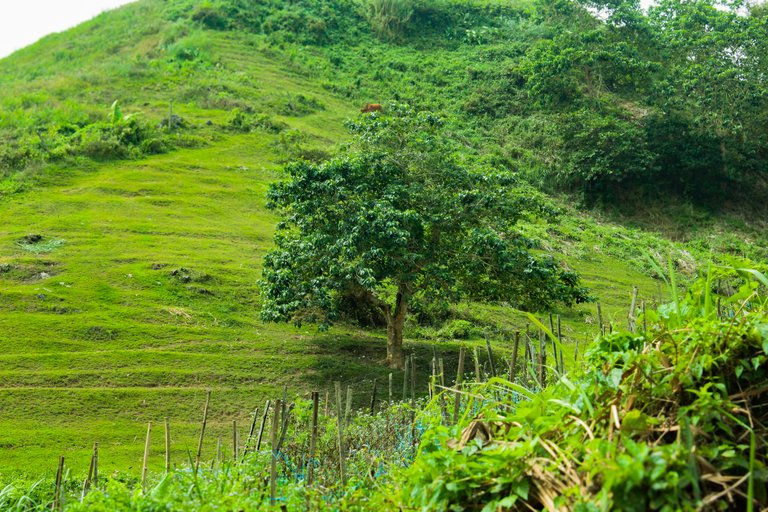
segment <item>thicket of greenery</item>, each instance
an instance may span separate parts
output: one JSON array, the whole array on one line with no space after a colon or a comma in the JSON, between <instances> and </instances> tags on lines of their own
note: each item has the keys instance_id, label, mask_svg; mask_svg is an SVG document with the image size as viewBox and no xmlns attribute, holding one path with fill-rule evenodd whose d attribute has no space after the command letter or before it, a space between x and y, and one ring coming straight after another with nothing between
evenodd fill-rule
<instances>
[{"instance_id":1,"label":"thicket of greenery","mask_svg":"<svg viewBox=\"0 0 768 512\"><path fill-rule=\"evenodd\" d=\"M474 164L464 157L445 129L445 121L432 113L392 103L384 115L374 112L349 125L354 138L342 155L319 164L299 160L286 166L287 179L270 186L269 205L283 216L275 238L276 248L265 257L261 318L270 321L288 321L326 324L337 318L346 299L349 309L370 308L378 312L387 325L387 360L394 368L404 367L402 344L406 318L414 300L429 303L465 299L503 301L516 308L538 311L560 304L571 305L589 300L588 290L579 284L579 275L558 265L551 257L535 257L529 250L533 243L519 233L518 222L539 217L554 217L554 212L542 197L510 173Z\"/></svg>"}]
</instances>

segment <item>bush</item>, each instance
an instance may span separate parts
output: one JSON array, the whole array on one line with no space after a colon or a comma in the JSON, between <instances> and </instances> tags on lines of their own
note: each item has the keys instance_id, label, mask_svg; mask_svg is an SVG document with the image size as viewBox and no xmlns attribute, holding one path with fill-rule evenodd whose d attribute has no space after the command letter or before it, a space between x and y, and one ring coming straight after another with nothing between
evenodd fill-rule
<instances>
[{"instance_id":1,"label":"bush","mask_svg":"<svg viewBox=\"0 0 768 512\"><path fill-rule=\"evenodd\" d=\"M476 330L473 324L468 321L460 319L454 319L447 324L437 333L441 336L451 339L468 339Z\"/></svg>"},{"instance_id":2,"label":"bush","mask_svg":"<svg viewBox=\"0 0 768 512\"><path fill-rule=\"evenodd\" d=\"M381 38L392 40L403 35L414 13L414 0L367 0L363 7L363 12L370 24L374 32Z\"/></svg>"}]
</instances>

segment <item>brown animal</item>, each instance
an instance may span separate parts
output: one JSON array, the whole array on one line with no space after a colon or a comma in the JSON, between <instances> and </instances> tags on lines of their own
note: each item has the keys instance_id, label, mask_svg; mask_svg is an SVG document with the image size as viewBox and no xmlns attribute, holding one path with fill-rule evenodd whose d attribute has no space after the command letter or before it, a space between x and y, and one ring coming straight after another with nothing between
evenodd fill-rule
<instances>
[{"instance_id":1,"label":"brown animal","mask_svg":"<svg viewBox=\"0 0 768 512\"><path fill-rule=\"evenodd\" d=\"M361 109L361 113L367 113L376 111L377 112L382 112L383 108L381 104L375 103L368 103L362 108Z\"/></svg>"}]
</instances>

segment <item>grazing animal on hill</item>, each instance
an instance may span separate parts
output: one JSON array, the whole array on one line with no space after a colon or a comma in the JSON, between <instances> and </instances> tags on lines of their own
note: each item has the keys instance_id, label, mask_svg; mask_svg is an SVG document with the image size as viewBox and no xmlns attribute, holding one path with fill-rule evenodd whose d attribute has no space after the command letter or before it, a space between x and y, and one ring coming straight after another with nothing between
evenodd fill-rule
<instances>
[{"instance_id":1,"label":"grazing animal on hill","mask_svg":"<svg viewBox=\"0 0 768 512\"><path fill-rule=\"evenodd\" d=\"M368 103L362 108L361 109L361 113L367 113L376 111L378 112L382 112L383 108L381 104L375 103Z\"/></svg>"}]
</instances>

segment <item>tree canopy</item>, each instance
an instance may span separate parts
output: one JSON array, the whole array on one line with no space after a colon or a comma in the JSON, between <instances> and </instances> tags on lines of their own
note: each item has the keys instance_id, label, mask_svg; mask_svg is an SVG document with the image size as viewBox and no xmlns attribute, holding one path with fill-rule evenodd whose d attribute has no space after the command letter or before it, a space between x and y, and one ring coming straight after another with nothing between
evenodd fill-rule
<instances>
[{"instance_id":1,"label":"tree canopy","mask_svg":"<svg viewBox=\"0 0 768 512\"><path fill-rule=\"evenodd\" d=\"M262 318L269 321L311 322L326 325L338 318L340 300L346 296L379 309L387 321L387 360L392 366L401 367L404 359L402 351L403 327L410 303L417 294L428 299L505 301L519 308L540 309L561 301L568 304L588 300L587 290L579 285L578 276L547 257L535 257L530 250L532 243L514 228L520 220L556 214L538 194L511 174L473 163L447 134L444 120L429 112L418 112L405 105L390 105L386 114L370 113L349 124L354 139L339 156L320 164L300 160L286 165L287 178L269 188L269 206L284 215L275 237L276 248L264 258Z\"/></svg>"}]
</instances>

